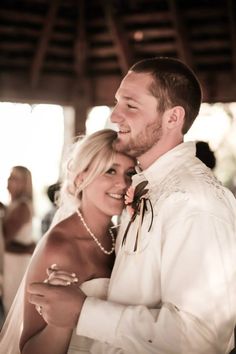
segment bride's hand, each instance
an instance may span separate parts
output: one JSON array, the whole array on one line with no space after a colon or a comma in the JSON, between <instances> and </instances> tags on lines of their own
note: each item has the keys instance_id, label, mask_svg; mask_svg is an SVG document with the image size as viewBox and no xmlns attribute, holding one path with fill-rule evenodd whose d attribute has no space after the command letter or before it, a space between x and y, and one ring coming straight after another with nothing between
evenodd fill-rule
<instances>
[{"instance_id":1,"label":"bride's hand","mask_svg":"<svg viewBox=\"0 0 236 354\"><path fill-rule=\"evenodd\" d=\"M58 285L67 286L78 283L78 278L75 273L70 273L66 271L60 270L58 266L55 264L54 264L47 268L47 272L48 278L47 278L43 281L52 285Z\"/></svg>"},{"instance_id":2,"label":"bride's hand","mask_svg":"<svg viewBox=\"0 0 236 354\"><path fill-rule=\"evenodd\" d=\"M47 268L46 272L48 276L44 281L44 283L57 286L68 286L79 283L78 282L78 278L75 273L70 273L59 269L59 268L56 264L52 264L49 268ZM35 307L38 313L42 316L42 306L36 304Z\"/></svg>"}]
</instances>

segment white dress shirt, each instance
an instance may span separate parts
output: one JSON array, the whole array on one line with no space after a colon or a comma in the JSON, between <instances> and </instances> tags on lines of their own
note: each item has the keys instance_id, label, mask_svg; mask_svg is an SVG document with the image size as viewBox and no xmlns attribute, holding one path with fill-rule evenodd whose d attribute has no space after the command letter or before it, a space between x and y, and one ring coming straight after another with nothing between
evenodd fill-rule
<instances>
[{"instance_id":1,"label":"white dress shirt","mask_svg":"<svg viewBox=\"0 0 236 354\"><path fill-rule=\"evenodd\" d=\"M133 177L133 184L137 185L140 181L147 180L154 216L152 227L148 233L151 220L151 207L146 211L136 253L134 248L139 217L132 223L125 244L120 244L130 216L126 215L118 236L116 250L117 256L110 282L107 302L89 296L85 301L77 327L77 334L87 336L97 340L91 352L109 354L119 353L142 354L218 354L228 353L233 346L233 332L236 320L236 201L232 193L220 184L209 169L195 156L195 143L187 142L179 145L155 161L151 166Z\"/></svg>"}]
</instances>

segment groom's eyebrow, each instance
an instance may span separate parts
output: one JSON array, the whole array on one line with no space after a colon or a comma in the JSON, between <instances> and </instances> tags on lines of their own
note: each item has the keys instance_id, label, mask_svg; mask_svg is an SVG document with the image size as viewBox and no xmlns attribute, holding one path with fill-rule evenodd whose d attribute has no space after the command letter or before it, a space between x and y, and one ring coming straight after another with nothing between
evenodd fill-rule
<instances>
[{"instance_id":1,"label":"groom's eyebrow","mask_svg":"<svg viewBox=\"0 0 236 354\"><path fill-rule=\"evenodd\" d=\"M128 101L132 100L133 101L137 103L139 103L139 100L134 97L136 96L131 96L126 94L122 94L122 92L119 93L118 91L115 96L115 99L114 100L116 104L118 102L120 98L125 100Z\"/></svg>"},{"instance_id":2,"label":"groom's eyebrow","mask_svg":"<svg viewBox=\"0 0 236 354\"><path fill-rule=\"evenodd\" d=\"M126 100L133 101L137 103L140 103L133 97L128 96L124 96L122 97Z\"/></svg>"}]
</instances>

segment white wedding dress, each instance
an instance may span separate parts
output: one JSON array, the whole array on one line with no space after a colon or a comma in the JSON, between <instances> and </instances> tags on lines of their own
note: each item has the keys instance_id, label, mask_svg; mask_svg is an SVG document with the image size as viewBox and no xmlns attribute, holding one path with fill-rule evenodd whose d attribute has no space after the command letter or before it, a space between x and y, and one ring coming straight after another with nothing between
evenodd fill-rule
<instances>
[{"instance_id":1,"label":"white wedding dress","mask_svg":"<svg viewBox=\"0 0 236 354\"><path fill-rule=\"evenodd\" d=\"M106 299L109 280L108 278L97 278L99 279L94 279L87 281L81 285L81 290L88 296L93 296L102 299ZM93 340L89 338L76 335L75 331L74 329L72 336L67 354L71 354L90 353L90 349L93 343Z\"/></svg>"}]
</instances>

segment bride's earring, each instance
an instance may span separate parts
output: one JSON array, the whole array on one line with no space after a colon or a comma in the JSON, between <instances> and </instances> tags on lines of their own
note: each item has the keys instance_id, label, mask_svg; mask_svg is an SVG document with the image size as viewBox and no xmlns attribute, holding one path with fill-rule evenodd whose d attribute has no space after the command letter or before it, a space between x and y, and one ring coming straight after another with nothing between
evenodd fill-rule
<instances>
[{"instance_id":1,"label":"bride's earring","mask_svg":"<svg viewBox=\"0 0 236 354\"><path fill-rule=\"evenodd\" d=\"M75 189L75 194L76 198L80 198L79 197L81 193L80 186L82 184L83 180L82 176L77 176L74 183Z\"/></svg>"}]
</instances>

